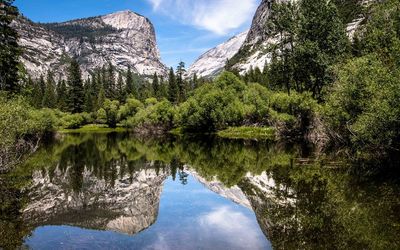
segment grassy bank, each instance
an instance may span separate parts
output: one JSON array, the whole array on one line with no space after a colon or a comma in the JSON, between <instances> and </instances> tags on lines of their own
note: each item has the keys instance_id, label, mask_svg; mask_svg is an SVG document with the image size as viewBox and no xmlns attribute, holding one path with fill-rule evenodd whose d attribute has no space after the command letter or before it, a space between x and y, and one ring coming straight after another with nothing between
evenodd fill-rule
<instances>
[{"instance_id":1,"label":"grassy bank","mask_svg":"<svg viewBox=\"0 0 400 250\"><path fill-rule=\"evenodd\" d=\"M216 134L221 138L234 139L252 139L257 140L255 139L266 140L274 140L275 138L275 129L274 129L270 127L248 127L244 126L242 127L231 127L225 130L220 131Z\"/></svg>"},{"instance_id":2,"label":"grassy bank","mask_svg":"<svg viewBox=\"0 0 400 250\"><path fill-rule=\"evenodd\" d=\"M120 127L114 128L110 128L106 125L96 124L89 124L77 129L62 129L57 132L65 134L74 133L101 133L120 132L124 132L129 131L125 128Z\"/></svg>"}]
</instances>

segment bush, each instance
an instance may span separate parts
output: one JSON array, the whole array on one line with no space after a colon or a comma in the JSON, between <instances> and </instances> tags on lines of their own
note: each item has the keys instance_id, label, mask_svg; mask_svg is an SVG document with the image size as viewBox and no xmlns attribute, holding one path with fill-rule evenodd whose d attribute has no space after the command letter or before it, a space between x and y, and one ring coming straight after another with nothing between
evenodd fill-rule
<instances>
[{"instance_id":1,"label":"bush","mask_svg":"<svg viewBox=\"0 0 400 250\"><path fill-rule=\"evenodd\" d=\"M118 118L119 105L119 101L112 101L108 99L106 99L104 103L104 107L103 107L106 113L106 124L111 128L116 128L119 121Z\"/></svg>"},{"instance_id":2,"label":"bush","mask_svg":"<svg viewBox=\"0 0 400 250\"><path fill-rule=\"evenodd\" d=\"M246 106L246 118L253 122L260 123L266 123L268 118L270 114L270 100L271 92L267 89L259 84L250 84L244 93L243 97L243 101Z\"/></svg>"},{"instance_id":3,"label":"bush","mask_svg":"<svg viewBox=\"0 0 400 250\"><path fill-rule=\"evenodd\" d=\"M183 127L184 129L192 131L214 131L232 126L239 125L244 119L246 112L246 108L241 100L242 92L246 89L246 85L231 73L223 72L214 83L204 85L195 91L194 95L179 107L179 125Z\"/></svg>"},{"instance_id":4,"label":"bush","mask_svg":"<svg viewBox=\"0 0 400 250\"><path fill-rule=\"evenodd\" d=\"M305 129L311 119L313 114L318 106L317 102L307 93L300 94L293 91L291 95L281 92L273 92L264 87L259 84L246 84L231 73L223 72L214 83L204 85L195 91L194 95L179 107L179 111L178 124L186 130L193 131L216 131L225 129L232 126L251 125L273 125L277 122L290 123L288 128ZM297 121L297 127L293 127Z\"/></svg>"},{"instance_id":5,"label":"bush","mask_svg":"<svg viewBox=\"0 0 400 250\"><path fill-rule=\"evenodd\" d=\"M97 111L96 118L96 122L99 124L106 124L107 120L107 116L106 111L102 108L101 108Z\"/></svg>"},{"instance_id":6,"label":"bush","mask_svg":"<svg viewBox=\"0 0 400 250\"><path fill-rule=\"evenodd\" d=\"M33 146L43 137L45 133L53 131L56 125L57 119L57 113L54 111L46 109L40 110L33 109L22 97L11 99L9 99L4 95L0 93L0 170L9 167L9 164L15 164L17 160L20 156L29 151L33 150Z\"/></svg>"},{"instance_id":7,"label":"bush","mask_svg":"<svg viewBox=\"0 0 400 250\"><path fill-rule=\"evenodd\" d=\"M122 105L119 110L118 113L119 120L122 121L126 120L129 117L131 117L135 115L139 110L139 109L144 108L144 106L139 100L132 98L130 98L126 100L126 104Z\"/></svg>"},{"instance_id":8,"label":"bush","mask_svg":"<svg viewBox=\"0 0 400 250\"><path fill-rule=\"evenodd\" d=\"M56 121L56 115L50 110L36 110L29 105L23 98L9 99L2 95L0 95L0 147L8 147L13 146L16 141L31 135L39 137L46 132L51 131L54 129Z\"/></svg>"},{"instance_id":9,"label":"bush","mask_svg":"<svg viewBox=\"0 0 400 250\"><path fill-rule=\"evenodd\" d=\"M158 102L156 98L147 98L145 101L146 108L148 106L149 106L157 104L157 102Z\"/></svg>"},{"instance_id":10,"label":"bush","mask_svg":"<svg viewBox=\"0 0 400 250\"><path fill-rule=\"evenodd\" d=\"M309 124L312 118L319 107L317 101L313 98L311 93L300 93L292 91L290 95L286 93L282 92L275 92L271 95L270 100L271 116L271 120L284 122L289 124L294 127L297 121L299 127L296 128L304 131Z\"/></svg>"},{"instance_id":11,"label":"bush","mask_svg":"<svg viewBox=\"0 0 400 250\"><path fill-rule=\"evenodd\" d=\"M77 129L84 125L85 125L85 117L81 114L66 114L62 119L62 127L66 129Z\"/></svg>"},{"instance_id":12,"label":"bush","mask_svg":"<svg viewBox=\"0 0 400 250\"><path fill-rule=\"evenodd\" d=\"M161 127L167 130L171 129L173 126L174 119L176 112L175 108L168 100L163 100L145 108L146 109L141 109L137 112L135 116L128 118L128 119L125 125L132 128L143 127Z\"/></svg>"},{"instance_id":13,"label":"bush","mask_svg":"<svg viewBox=\"0 0 400 250\"><path fill-rule=\"evenodd\" d=\"M354 143L360 149L382 149L387 152L395 149L399 150L400 130L400 75L398 71L393 71L388 68L374 55L367 56L351 60L337 69L337 80L331 91L331 95L328 99L324 109L325 119L329 124L332 130L336 131L345 141Z\"/></svg>"}]
</instances>

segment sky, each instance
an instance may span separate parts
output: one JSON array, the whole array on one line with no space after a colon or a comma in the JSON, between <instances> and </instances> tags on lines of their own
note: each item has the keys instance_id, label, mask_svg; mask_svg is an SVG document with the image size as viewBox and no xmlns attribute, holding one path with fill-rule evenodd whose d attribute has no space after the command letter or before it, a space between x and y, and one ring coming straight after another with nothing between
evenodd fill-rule
<instances>
[{"instance_id":1,"label":"sky","mask_svg":"<svg viewBox=\"0 0 400 250\"><path fill-rule=\"evenodd\" d=\"M15 4L23 15L36 22L60 22L80 18L103 15L123 10L131 10L149 18L155 27L158 45L161 53L162 61L168 66L175 67L179 61L184 61L188 67L203 53L233 36L246 30L250 27L253 16L261 0L16 0Z\"/></svg>"}]
</instances>

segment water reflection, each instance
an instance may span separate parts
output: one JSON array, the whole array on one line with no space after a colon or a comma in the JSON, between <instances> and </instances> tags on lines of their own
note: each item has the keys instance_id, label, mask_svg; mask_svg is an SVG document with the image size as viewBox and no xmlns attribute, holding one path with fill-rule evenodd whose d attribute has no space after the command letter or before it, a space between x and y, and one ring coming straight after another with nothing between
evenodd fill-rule
<instances>
[{"instance_id":1,"label":"water reflection","mask_svg":"<svg viewBox=\"0 0 400 250\"><path fill-rule=\"evenodd\" d=\"M398 236L400 232L400 212L399 184L387 181L379 182L361 182L343 170L337 162L328 164L328 160L320 156L317 161L309 148L292 146L272 145L264 143L217 140L171 139L140 141L126 134L86 134L82 135L67 135L60 141L44 148L13 172L1 177L1 189L0 246L10 250L23 245L36 249L57 248L126 248L149 249L270 249L395 249L400 247Z\"/></svg>"}]
</instances>

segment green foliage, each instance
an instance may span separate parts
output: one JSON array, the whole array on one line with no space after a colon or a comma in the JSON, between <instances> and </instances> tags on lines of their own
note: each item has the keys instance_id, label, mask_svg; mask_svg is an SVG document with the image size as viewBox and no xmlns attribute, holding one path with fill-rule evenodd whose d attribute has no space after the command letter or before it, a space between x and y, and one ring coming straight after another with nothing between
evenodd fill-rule
<instances>
[{"instance_id":1,"label":"green foliage","mask_svg":"<svg viewBox=\"0 0 400 250\"><path fill-rule=\"evenodd\" d=\"M14 145L18 140L28 138L29 136L33 136L39 138L45 133L53 130L56 124L56 114L51 110L36 110L29 105L24 99L20 98L12 99L8 99L1 95L0 96L0 148L6 150L14 146Z\"/></svg>"},{"instance_id":2,"label":"green foliage","mask_svg":"<svg viewBox=\"0 0 400 250\"><path fill-rule=\"evenodd\" d=\"M179 86L178 88L176 77L173 68L171 68L169 72L168 85L168 100L173 103L177 103L178 102L179 94Z\"/></svg>"},{"instance_id":3,"label":"green foliage","mask_svg":"<svg viewBox=\"0 0 400 250\"><path fill-rule=\"evenodd\" d=\"M89 23L85 23L85 20L80 20L82 21L72 24L53 23L43 24L46 28L62 35L67 38L86 38L90 42L96 38L109 35L109 34L118 31L110 25L107 25L102 22L100 24L102 25L95 26ZM87 20L90 22L91 20L96 21L95 18Z\"/></svg>"},{"instance_id":4,"label":"green foliage","mask_svg":"<svg viewBox=\"0 0 400 250\"><path fill-rule=\"evenodd\" d=\"M374 55L371 55L351 60L343 65L338 66L337 73L337 80L331 91L332 92L326 104L325 110L326 118L332 129L338 133L345 139L353 141L358 147L367 148L374 150L379 149L383 149L381 153L395 149L400 149L399 141L400 135L399 131L400 123L400 105L399 101L400 91L400 76L399 72L392 72L389 68L385 67L383 62Z\"/></svg>"},{"instance_id":5,"label":"green foliage","mask_svg":"<svg viewBox=\"0 0 400 250\"><path fill-rule=\"evenodd\" d=\"M259 84L254 83L248 85L246 89L243 93L243 102L246 107L246 120L247 120L253 123L259 123L263 124L267 123L267 120L269 116L270 110L270 97L272 93L267 89Z\"/></svg>"},{"instance_id":6,"label":"green foliage","mask_svg":"<svg viewBox=\"0 0 400 250\"><path fill-rule=\"evenodd\" d=\"M114 66L110 63L109 63L107 68L104 67L104 65L102 70L103 78L103 85L106 97L110 99L115 99L116 97L115 78L115 70Z\"/></svg>"},{"instance_id":7,"label":"green foliage","mask_svg":"<svg viewBox=\"0 0 400 250\"><path fill-rule=\"evenodd\" d=\"M46 85L42 102L42 106L48 108L56 108L57 103L55 90L56 86L56 84L52 72L48 72Z\"/></svg>"},{"instance_id":8,"label":"green foliage","mask_svg":"<svg viewBox=\"0 0 400 250\"><path fill-rule=\"evenodd\" d=\"M362 157L383 157L397 154L400 149L399 138L400 138L399 129L400 125L399 121L400 113L399 105L400 87L399 57L400 53L400 18L399 14L400 2L395 0L391 0L372 6L370 15L363 27L356 36L356 40L353 47L356 57L336 66L335 71L336 81L332 88L324 109L325 119L328 123L336 138L352 146L353 151L358 151Z\"/></svg>"},{"instance_id":9,"label":"green foliage","mask_svg":"<svg viewBox=\"0 0 400 250\"><path fill-rule=\"evenodd\" d=\"M303 0L296 3L291 2L285 3L274 3L270 26L270 31L274 35L279 35L280 40L273 52L273 59L271 64L264 73L268 76L267 78L269 86L283 90L285 88L288 93L293 89L299 92L307 91L312 93L315 98L321 101L323 97L323 89L330 84L330 67L345 57L349 48L349 42L346 35L345 26L342 21L335 5L332 1L322 0Z\"/></svg>"},{"instance_id":10,"label":"green foliage","mask_svg":"<svg viewBox=\"0 0 400 250\"><path fill-rule=\"evenodd\" d=\"M232 127L222 131L218 131L217 135L222 138L237 139L254 139L254 140L258 139L265 140L273 140L275 137L275 131L273 128L267 127Z\"/></svg>"},{"instance_id":11,"label":"green foliage","mask_svg":"<svg viewBox=\"0 0 400 250\"><path fill-rule=\"evenodd\" d=\"M42 75L41 75L38 81L39 82L34 83L34 87L32 91L32 95L31 100L32 105L37 108L41 108L43 104L43 97L45 92L46 86L46 84Z\"/></svg>"},{"instance_id":12,"label":"green foliage","mask_svg":"<svg viewBox=\"0 0 400 250\"><path fill-rule=\"evenodd\" d=\"M67 101L68 103L67 96L67 88L66 84L64 80L60 80L57 86L56 93L57 108L61 110L62 111L67 111Z\"/></svg>"},{"instance_id":13,"label":"green foliage","mask_svg":"<svg viewBox=\"0 0 400 250\"><path fill-rule=\"evenodd\" d=\"M147 107L153 105L154 105L158 102L156 98L147 98L144 103L145 103L146 108Z\"/></svg>"},{"instance_id":14,"label":"green foliage","mask_svg":"<svg viewBox=\"0 0 400 250\"><path fill-rule=\"evenodd\" d=\"M138 97L138 88L135 81L134 80L131 68L129 65L126 78L126 95L128 96L132 96L136 98Z\"/></svg>"},{"instance_id":15,"label":"green foliage","mask_svg":"<svg viewBox=\"0 0 400 250\"><path fill-rule=\"evenodd\" d=\"M81 72L80 67L78 63L75 59L72 59L68 71L68 84L69 88L68 97L69 111L72 113L79 113L83 111L84 105L84 88L83 83L81 77Z\"/></svg>"},{"instance_id":16,"label":"green foliage","mask_svg":"<svg viewBox=\"0 0 400 250\"><path fill-rule=\"evenodd\" d=\"M100 124L106 124L107 122L107 114L104 108L100 108L97 112L96 117L96 122Z\"/></svg>"},{"instance_id":17,"label":"green foliage","mask_svg":"<svg viewBox=\"0 0 400 250\"><path fill-rule=\"evenodd\" d=\"M81 127L81 126L85 124L85 119L83 115L81 114L68 114L64 116L61 121L62 125L63 128L68 129L77 129Z\"/></svg>"},{"instance_id":18,"label":"green foliage","mask_svg":"<svg viewBox=\"0 0 400 250\"><path fill-rule=\"evenodd\" d=\"M126 99L126 103L120 107L118 114L119 120L122 121L126 120L129 117L131 117L135 115L139 110L140 109L144 108L144 106L139 100L131 98Z\"/></svg>"},{"instance_id":19,"label":"green foliage","mask_svg":"<svg viewBox=\"0 0 400 250\"><path fill-rule=\"evenodd\" d=\"M111 99L106 99L103 107L106 113L106 124L111 128L116 128L118 122L118 118L119 102L114 100L114 101L109 100Z\"/></svg>"},{"instance_id":20,"label":"green foliage","mask_svg":"<svg viewBox=\"0 0 400 250\"><path fill-rule=\"evenodd\" d=\"M195 91L193 95L185 102L179 106L178 115L178 125L186 130L199 132L203 131L216 131L225 129L229 127L239 126L247 124L266 125L271 125L277 122L290 123L289 129L303 129L306 123L310 120L318 105L308 93L301 94L294 92L290 95L279 92L273 92L258 84L246 84L231 73L224 72L211 84L205 84ZM296 121L299 127L294 127Z\"/></svg>"},{"instance_id":21,"label":"green foliage","mask_svg":"<svg viewBox=\"0 0 400 250\"><path fill-rule=\"evenodd\" d=\"M133 128L147 128L151 129L153 127L159 127L168 130L172 128L174 119L176 112L175 108L169 101L165 100L158 102L154 102L154 99L150 100L148 99L146 103L146 108L142 109L139 109L137 113L133 116L129 118L126 123L126 126Z\"/></svg>"},{"instance_id":22,"label":"green foliage","mask_svg":"<svg viewBox=\"0 0 400 250\"><path fill-rule=\"evenodd\" d=\"M270 102L271 108L280 113L284 113L292 115L296 117L304 115L311 115L318 107L316 100L312 98L311 94L306 92L304 93L300 93L294 92L290 95L282 92L274 92L270 97Z\"/></svg>"},{"instance_id":23,"label":"green foliage","mask_svg":"<svg viewBox=\"0 0 400 250\"><path fill-rule=\"evenodd\" d=\"M10 25L14 19L18 17L18 9L13 6L13 0L4 0L0 2L0 68L0 91L7 91L12 93L16 93L19 91L18 76L18 69L19 57L21 52L17 42L18 42L18 34Z\"/></svg>"},{"instance_id":24,"label":"green foliage","mask_svg":"<svg viewBox=\"0 0 400 250\"><path fill-rule=\"evenodd\" d=\"M178 102L182 102L187 99L186 98L188 90L188 88L186 80L185 81L184 76L185 72L186 74L185 63L181 61L178 65L177 67L176 74L176 81L178 88Z\"/></svg>"},{"instance_id":25,"label":"green foliage","mask_svg":"<svg viewBox=\"0 0 400 250\"><path fill-rule=\"evenodd\" d=\"M222 73L213 84L206 84L195 91L194 95L179 107L179 124L184 128L191 131L214 131L226 128L227 127L240 125L245 115L245 108L240 98L240 93L247 86L231 73Z\"/></svg>"},{"instance_id":26,"label":"green foliage","mask_svg":"<svg viewBox=\"0 0 400 250\"><path fill-rule=\"evenodd\" d=\"M400 13L399 15L400 3L396 0L389 0L380 4L374 5L369 18L364 28L359 30L358 36L360 40L358 46L359 53L366 55L370 53L377 53L385 64L390 67L400 67Z\"/></svg>"},{"instance_id":27,"label":"green foliage","mask_svg":"<svg viewBox=\"0 0 400 250\"><path fill-rule=\"evenodd\" d=\"M356 19L357 18L364 12L361 1L359 0L333 0L337 8L343 23L349 23Z\"/></svg>"}]
</instances>

